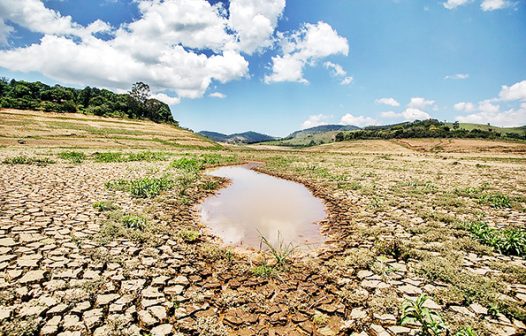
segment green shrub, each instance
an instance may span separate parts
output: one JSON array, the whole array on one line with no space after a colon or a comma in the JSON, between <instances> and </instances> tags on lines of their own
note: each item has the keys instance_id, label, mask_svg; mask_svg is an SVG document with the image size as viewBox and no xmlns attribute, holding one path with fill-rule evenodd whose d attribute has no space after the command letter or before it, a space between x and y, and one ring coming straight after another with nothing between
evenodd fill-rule
<instances>
[{"instance_id":1,"label":"green shrub","mask_svg":"<svg viewBox=\"0 0 526 336\"><path fill-rule=\"evenodd\" d=\"M86 155L85 154L81 152L70 151L67 151L59 153L59 157L64 160L69 161L72 163L81 163L86 159Z\"/></svg>"},{"instance_id":2,"label":"green shrub","mask_svg":"<svg viewBox=\"0 0 526 336\"><path fill-rule=\"evenodd\" d=\"M129 214L131 215L124 215L121 220L124 227L129 228L127 229L139 230L141 231L145 229L147 224L147 220L143 217L138 215Z\"/></svg>"},{"instance_id":3,"label":"green shrub","mask_svg":"<svg viewBox=\"0 0 526 336\"><path fill-rule=\"evenodd\" d=\"M5 164L12 164L10 165L19 164L25 164L30 165L34 164L40 166L42 166L55 163L56 162L48 158L33 158L25 156L21 155L23 156L18 156L4 159L3 162Z\"/></svg>"}]
</instances>

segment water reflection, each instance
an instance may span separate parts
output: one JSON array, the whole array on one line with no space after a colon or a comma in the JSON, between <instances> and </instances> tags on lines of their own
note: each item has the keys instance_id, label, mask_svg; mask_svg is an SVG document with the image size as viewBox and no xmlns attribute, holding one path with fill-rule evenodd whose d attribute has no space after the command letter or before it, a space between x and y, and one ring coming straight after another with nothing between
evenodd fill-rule
<instances>
[{"instance_id":1,"label":"water reflection","mask_svg":"<svg viewBox=\"0 0 526 336\"><path fill-rule=\"evenodd\" d=\"M253 171L247 166L231 166L218 168L209 172L209 175L227 178L231 180L231 184L203 202L200 209L202 222L210 228L213 234L222 238L225 243L236 245L246 245L257 248L260 243L260 233L268 238L273 244L277 244L278 234L286 243L291 242L295 244L320 244L324 239L320 233L320 228L316 223L326 218L322 201L314 196L304 185Z\"/></svg>"}]
</instances>

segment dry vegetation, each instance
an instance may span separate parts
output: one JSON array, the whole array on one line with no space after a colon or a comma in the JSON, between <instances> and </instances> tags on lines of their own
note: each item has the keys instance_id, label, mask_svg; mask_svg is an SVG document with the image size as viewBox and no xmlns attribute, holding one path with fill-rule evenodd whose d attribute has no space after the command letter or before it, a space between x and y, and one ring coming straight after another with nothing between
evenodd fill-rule
<instances>
[{"instance_id":1,"label":"dry vegetation","mask_svg":"<svg viewBox=\"0 0 526 336\"><path fill-rule=\"evenodd\" d=\"M140 150L102 150L98 145L103 138L107 147L120 147L121 140L88 132L66 137L70 129L55 128L50 115L2 111L1 139L9 146L0 150L0 246L0 335L54 335L66 332L103 335L168 335L171 331L183 335L347 335L355 332L367 335L401 335L419 332L431 335L471 335L524 335L526 316L526 264L521 246L525 246L523 231L526 220L526 156L507 153L508 143L493 143L491 153L481 153L476 139L461 143L463 154L410 149L427 146L428 141L411 140L411 145L382 141L343 142L301 151L278 151L232 147L213 151L196 148L158 147L159 142L128 142L149 144ZM286 251L242 252L222 245L201 226L193 206L224 183L201 174L204 167L247 161L263 161L262 171L303 182L327 202L329 217L321 225L329 240L314 256L287 256ZM206 142L188 132L176 130L165 138L185 138L194 145L205 146ZM126 121L126 126L147 132L147 125L162 129L163 125ZM87 149L60 149L74 145L77 140ZM32 139L39 131L48 140ZM26 119L26 127L11 125ZM92 117L80 116L88 125ZM27 139L25 144L16 143L16 139Z\"/></svg>"}]
</instances>

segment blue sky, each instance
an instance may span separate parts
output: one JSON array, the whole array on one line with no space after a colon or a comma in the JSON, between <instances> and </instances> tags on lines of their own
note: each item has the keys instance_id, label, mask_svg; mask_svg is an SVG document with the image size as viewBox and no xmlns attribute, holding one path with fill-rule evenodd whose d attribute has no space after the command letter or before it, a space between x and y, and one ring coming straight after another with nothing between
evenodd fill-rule
<instances>
[{"instance_id":1,"label":"blue sky","mask_svg":"<svg viewBox=\"0 0 526 336\"><path fill-rule=\"evenodd\" d=\"M526 0L333 0L327 1L309 0L229 1L179 0L168 1L80 0L0 0L0 75L18 79L39 80L51 84L104 86L116 90L124 90L139 80L149 83L158 98L170 103L175 117L185 127L229 133L250 130L282 136L300 128L329 123L347 123L361 126L430 118L510 126L526 124Z\"/></svg>"}]
</instances>

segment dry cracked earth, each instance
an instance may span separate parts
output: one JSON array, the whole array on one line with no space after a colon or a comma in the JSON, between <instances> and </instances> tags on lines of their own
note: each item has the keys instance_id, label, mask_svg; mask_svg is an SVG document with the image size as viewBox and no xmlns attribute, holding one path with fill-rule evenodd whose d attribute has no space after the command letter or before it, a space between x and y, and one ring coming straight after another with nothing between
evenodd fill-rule
<instances>
[{"instance_id":1,"label":"dry cracked earth","mask_svg":"<svg viewBox=\"0 0 526 336\"><path fill-rule=\"evenodd\" d=\"M503 255L474 239L459 223L482 219L495 227L525 226L526 220L526 162L523 158L462 158L432 154L401 154L397 155L248 151L234 152L240 161L255 160L264 162L263 171L305 183L318 196L326 201L328 217L321 225L328 239L322 248L309 255L297 255L283 268L266 277L253 272L255 266L267 263L272 266L272 256L262 251L242 251L223 245L200 225L194 209L196 203L211 193L201 176L182 193L178 186L154 198L137 199L124 191L115 191L104 187L108 181L161 175L169 170L169 161L152 162L98 163L88 160L75 165L57 158L55 152L36 150L23 152L30 156L50 157L58 162L44 166L0 164L0 335L378 335L416 335L422 327L417 324L399 325L402 304L426 292L429 297L424 306L442 315L453 333L469 325L480 335L525 335L526 261L520 257ZM139 214L148 219L148 232L138 236L111 226L113 213L92 207L97 201L112 201L122 214ZM513 205L509 208L493 208L457 191L475 188L509 195ZM0 155L2 160L20 153L5 149ZM200 232L198 239L188 239L188 232Z\"/></svg>"}]
</instances>

